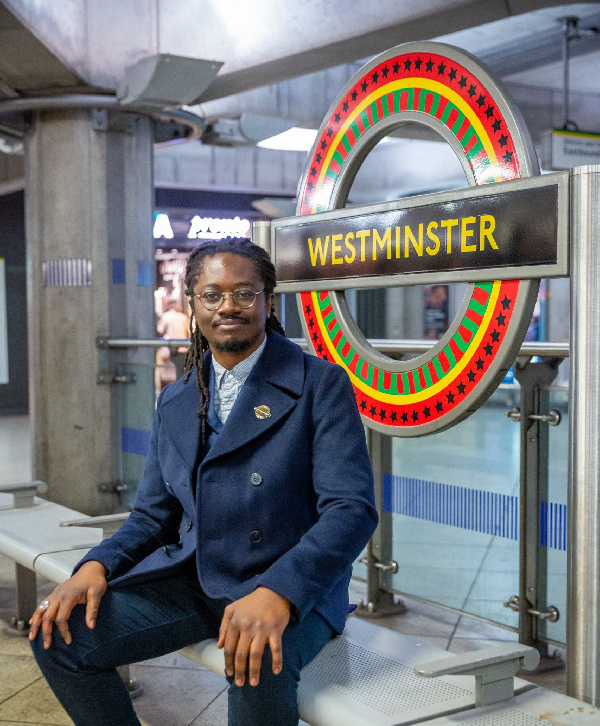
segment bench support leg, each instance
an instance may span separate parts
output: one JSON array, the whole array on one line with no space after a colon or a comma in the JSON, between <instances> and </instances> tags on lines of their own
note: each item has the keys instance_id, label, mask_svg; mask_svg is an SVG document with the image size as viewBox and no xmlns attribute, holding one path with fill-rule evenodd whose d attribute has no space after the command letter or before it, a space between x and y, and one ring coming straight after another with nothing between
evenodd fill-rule
<instances>
[{"instance_id":1,"label":"bench support leg","mask_svg":"<svg viewBox=\"0 0 600 726\"><path fill-rule=\"evenodd\" d=\"M143 692L143 686L139 685L136 679L131 676L130 671L130 665L125 665L117 668L120 675L124 681L128 689L131 698L134 699L141 695Z\"/></svg>"},{"instance_id":2,"label":"bench support leg","mask_svg":"<svg viewBox=\"0 0 600 726\"><path fill-rule=\"evenodd\" d=\"M13 618L11 624L6 627L6 632L12 635L27 636L29 632L29 627L28 622L31 616L38 604L37 599L37 589L36 576L35 572L17 563L16 564L16 582L17 604L16 614Z\"/></svg>"}]
</instances>

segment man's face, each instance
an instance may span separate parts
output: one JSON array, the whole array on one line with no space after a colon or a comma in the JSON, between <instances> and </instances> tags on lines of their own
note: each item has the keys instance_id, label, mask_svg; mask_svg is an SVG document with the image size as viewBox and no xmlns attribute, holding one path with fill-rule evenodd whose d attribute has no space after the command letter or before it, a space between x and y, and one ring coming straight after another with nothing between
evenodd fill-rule
<instances>
[{"instance_id":1,"label":"man's face","mask_svg":"<svg viewBox=\"0 0 600 726\"><path fill-rule=\"evenodd\" d=\"M256 349L263 340L267 316L272 304L272 296L260 291L254 303L250 308L241 308L232 300L231 293L241 290L263 291L264 285L253 261L230 252L209 257L204 260L203 268L192 289L197 296L207 292L215 294L228 293L217 310L206 310L198 297L193 297L194 313L201 331L214 352L238 354L241 360Z\"/></svg>"}]
</instances>

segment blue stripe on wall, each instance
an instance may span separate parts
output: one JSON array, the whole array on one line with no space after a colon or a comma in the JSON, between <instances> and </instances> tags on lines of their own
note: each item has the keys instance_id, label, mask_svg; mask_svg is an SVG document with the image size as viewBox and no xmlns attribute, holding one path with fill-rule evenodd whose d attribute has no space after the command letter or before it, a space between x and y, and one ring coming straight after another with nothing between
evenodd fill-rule
<instances>
[{"instance_id":1,"label":"blue stripe on wall","mask_svg":"<svg viewBox=\"0 0 600 726\"><path fill-rule=\"evenodd\" d=\"M152 261L138 260L137 265L137 286L144 286L153 287L154 283L154 264Z\"/></svg>"},{"instance_id":2,"label":"blue stripe on wall","mask_svg":"<svg viewBox=\"0 0 600 726\"><path fill-rule=\"evenodd\" d=\"M386 474L384 478L383 507L385 511L510 539L517 540L519 536L519 498L514 496L419 479ZM540 545L566 551L567 505L550 502L540 502Z\"/></svg>"},{"instance_id":3,"label":"blue stripe on wall","mask_svg":"<svg viewBox=\"0 0 600 726\"><path fill-rule=\"evenodd\" d=\"M125 271L125 259L117 258L112 258L112 284L125 284L126 280Z\"/></svg>"},{"instance_id":4,"label":"blue stripe on wall","mask_svg":"<svg viewBox=\"0 0 600 726\"><path fill-rule=\"evenodd\" d=\"M147 455L149 448L151 432L147 430L123 427L122 430L122 451L126 453L138 454L143 456Z\"/></svg>"}]
</instances>

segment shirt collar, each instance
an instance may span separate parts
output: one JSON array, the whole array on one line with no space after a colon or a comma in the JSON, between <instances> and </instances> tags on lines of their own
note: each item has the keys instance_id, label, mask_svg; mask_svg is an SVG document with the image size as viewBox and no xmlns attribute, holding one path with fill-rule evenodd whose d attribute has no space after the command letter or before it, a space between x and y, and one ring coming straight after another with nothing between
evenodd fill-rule
<instances>
[{"instance_id":1,"label":"shirt collar","mask_svg":"<svg viewBox=\"0 0 600 726\"><path fill-rule=\"evenodd\" d=\"M212 355L212 364L215 375L215 384L218 389L224 376L227 372L237 381L241 384L245 382L261 355L266 345L267 337L266 334L260 346L252 353L248 357L244 359L230 370L224 368Z\"/></svg>"}]
</instances>

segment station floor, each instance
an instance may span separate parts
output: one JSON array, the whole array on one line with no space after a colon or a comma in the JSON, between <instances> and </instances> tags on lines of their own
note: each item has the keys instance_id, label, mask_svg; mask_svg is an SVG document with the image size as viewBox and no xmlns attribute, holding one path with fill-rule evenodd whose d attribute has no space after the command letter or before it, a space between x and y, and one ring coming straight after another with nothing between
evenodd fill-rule
<instances>
[{"instance_id":1,"label":"station floor","mask_svg":"<svg viewBox=\"0 0 600 726\"><path fill-rule=\"evenodd\" d=\"M135 700L135 707L144 726L227 726L227 682L223 679L175 653L160 658L132 665L132 674L144 688L144 693ZM31 654L27 639L6 635L3 625L9 622L15 606L14 565L8 558L0 557L0 726L67 726L72 723L46 684ZM421 638L453 653L462 653L517 639L515 633L480 620L410 598L402 598L408 610L403 615L386 617L375 621L384 627ZM29 430L27 417L0 417L0 483L30 480ZM565 693L565 670L558 670L528 678L543 686ZM351 601L356 602L364 596L364 585L360 582L352 582L350 590ZM52 590L52 583L39 580L38 592L40 600Z\"/></svg>"}]
</instances>

